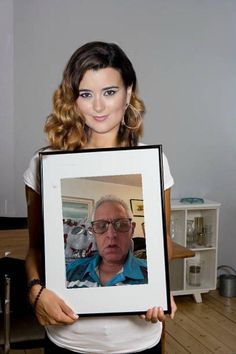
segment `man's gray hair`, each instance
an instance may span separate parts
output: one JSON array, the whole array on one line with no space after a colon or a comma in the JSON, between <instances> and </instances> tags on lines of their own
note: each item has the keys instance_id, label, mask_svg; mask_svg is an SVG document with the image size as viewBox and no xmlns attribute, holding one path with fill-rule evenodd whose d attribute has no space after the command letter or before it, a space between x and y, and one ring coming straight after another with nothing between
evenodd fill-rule
<instances>
[{"instance_id":1,"label":"man's gray hair","mask_svg":"<svg viewBox=\"0 0 236 354\"><path fill-rule=\"evenodd\" d=\"M133 216L131 211L126 202L120 198L114 195L106 195L102 197L101 197L96 203L93 210L92 217L92 221L94 221L95 214L97 209L104 203L109 202L119 203L125 210L128 218L132 218Z\"/></svg>"}]
</instances>

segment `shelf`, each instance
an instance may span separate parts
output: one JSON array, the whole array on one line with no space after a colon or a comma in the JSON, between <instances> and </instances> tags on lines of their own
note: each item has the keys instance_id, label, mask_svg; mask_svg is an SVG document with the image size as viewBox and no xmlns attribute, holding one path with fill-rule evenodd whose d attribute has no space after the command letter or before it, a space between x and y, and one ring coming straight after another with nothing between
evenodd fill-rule
<instances>
[{"instance_id":1,"label":"shelf","mask_svg":"<svg viewBox=\"0 0 236 354\"><path fill-rule=\"evenodd\" d=\"M213 250L211 251L216 251L216 247L190 247L189 249L194 252L210 251Z\"/></svg>"},{"instance_id":2,"label":"shelf","mask_svg":"<svg viewBox=\"0 0 236 354\"><path fill-rule=\"evenodd\" d=\"M184 204L177 200L171 200L171 228L172 240L176 243L184 247L186 247L196 255L192 258L178 259L170 262L170 279L171 289L175 295L193 294L196 301L201 302L201 293L207 292L216 288L217 272L218 231L219 215L219 211L220 203L207 200L205 200L204 204ZM187 246L187 230L189 230L189 225L187 226L187 220L191 220L195 231L194 238L197 238L198 242L203 242L207 245L200 245L196 243L190 246ZM203 228L203 236L200 233L196 234L195 226L200 221ZM199 237L204 238L199 240ZM207 232L204 234L205 229Z\"/></svg>"},{"instance_id":3,"label":"shelf","mask_svg":"<svg viewBox=\"0 0 236 354\"><path fill-rule=\"evenodd\" d=\"M171 205L174 209L175 210L193 210L197 209L201 210L209 208L214 208L212 209L219 208L221 204L217 202L205 199L204 198L204 203L200 204L181 203L179 199L172 199L171 201Z\"/></svg>"},{"instance_id":4,"label":"shelf","mask_svg":"<svg viewBox=\"0 0 236 354\"><path fill-rule=\"evenodd\" d=\"M195 251L182 246L174 242L173 243L173 258L171 259L181 259L185 258L192 257L195 255Z\"/></svg>"}]
</instances>

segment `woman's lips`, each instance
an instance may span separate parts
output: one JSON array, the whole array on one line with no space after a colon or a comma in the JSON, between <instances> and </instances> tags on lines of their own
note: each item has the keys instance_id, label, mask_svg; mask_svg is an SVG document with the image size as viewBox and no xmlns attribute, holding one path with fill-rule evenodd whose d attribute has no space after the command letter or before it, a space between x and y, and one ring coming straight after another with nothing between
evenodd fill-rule
<instances>
[{"instance_id":1,"label":"woman's lips","mask_svg":"<svg viewBox=\"0 0 236 354\"><path fill-rule=\"evenodd\" d=\"M105 115L101 116L94 116L94 119L97 121L101 122L107 119L108 119L108 115Z\"/></svg>"}]
</instances>

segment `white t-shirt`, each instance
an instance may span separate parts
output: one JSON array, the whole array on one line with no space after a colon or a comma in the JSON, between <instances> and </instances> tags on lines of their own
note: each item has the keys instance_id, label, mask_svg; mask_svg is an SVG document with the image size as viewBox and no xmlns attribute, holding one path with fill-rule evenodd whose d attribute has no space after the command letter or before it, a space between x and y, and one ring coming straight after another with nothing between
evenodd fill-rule
<instances>
[{"instance_id":1,"label":"white t-shirt","mask_svg":"<svg viewBox=\"0 0 236 354\"><path fill-rule=\"evenodd\" d=\"M40 185L39 164L39 155L37 152L32 158L27 169L24 173L23 177L24 181L25 184L38 193L40 192ZM172 187L174 183L174 181L171 175L168 162L166 157L164 153L163 155L163 162L164 182L164 188L165 190ZM49 149L45 150L43 151L52 151Z\"/></svg>"},{"instance_id":2,"label":"white t-shirt","mask_svg":"<svg viewBox=\"0 0 236 354\"><path fill-rule=\"evenodd\" d=\"M161 321L154 324L147 322L136 315L130 316L121 316L105 316L83 317L71 325L60 326L52 325L46 327L48 336L52 342L61 347L74 352L90 354L95 353L105 354L135 353L155 346L160 340L162 329ZM38 193L40 189L39 162L38 152L31 160L28 168L23 175L24 183ZM164 187L165 190L171 187L174 182L171 174L166 156L163 153Z\"/></svg>"}]
</instances>

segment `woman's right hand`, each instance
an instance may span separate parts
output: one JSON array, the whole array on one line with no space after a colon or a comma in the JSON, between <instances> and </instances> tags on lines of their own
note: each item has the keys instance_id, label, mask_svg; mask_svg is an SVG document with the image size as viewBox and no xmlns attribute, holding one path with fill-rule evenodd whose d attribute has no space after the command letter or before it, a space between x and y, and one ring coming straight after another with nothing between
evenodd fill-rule
<instances>
[{"instance_id":1,"label":"woman's right hand","mask_svg":"<svg viewBox=\"0 0 236 354\"><path fill-rule=\"evenodd\" d=\"M41 325L45 326L46 325L62 325L71 324L78 320L78 315L74 313L72 309L59 297L52 291L46 288L44 288L40 295L36 305L35 311L37 318ZM40 290L41 285L36 285L30 290L29 299L30 303L33 304Z\"/></svg>"}]
</instances>

